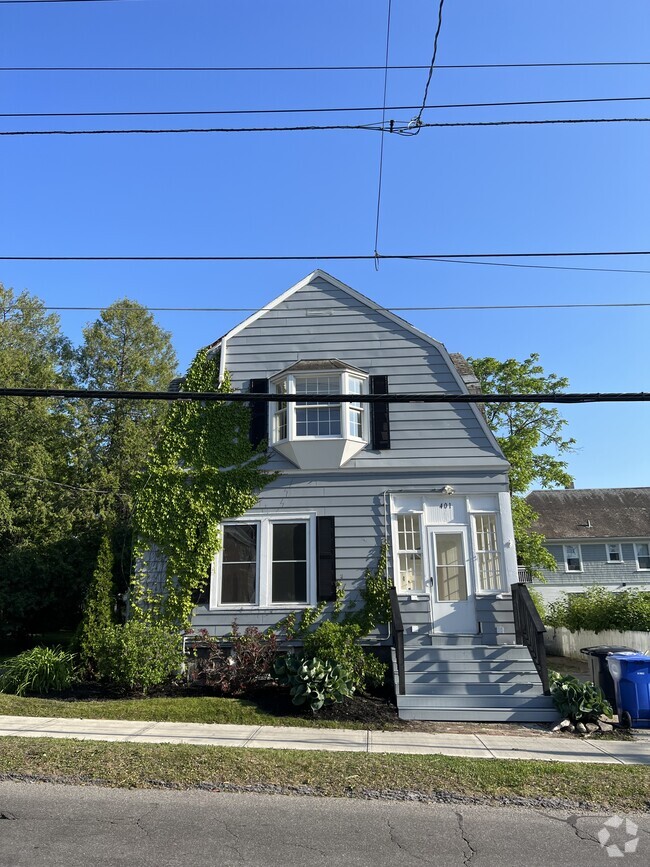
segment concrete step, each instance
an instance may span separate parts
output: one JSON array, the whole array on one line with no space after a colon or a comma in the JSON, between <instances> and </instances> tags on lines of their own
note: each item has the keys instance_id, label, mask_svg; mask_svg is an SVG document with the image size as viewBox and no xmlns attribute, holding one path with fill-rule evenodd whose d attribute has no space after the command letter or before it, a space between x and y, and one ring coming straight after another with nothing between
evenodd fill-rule
<instances>
[{"instance_id":1,"label":"concrete step","mask_svg":"<svg viewBox=\"0 0 650 867\"><path fill-rule=\"evenodd\" d=\"M421 708L398 704L398 712L399 718L409 720L459 722L465 721L474 722L518 722L549 723L556 722L560 717L554 708L549 709L541 708L528 709L498 708Z\"/></svg>"}]
</instances>

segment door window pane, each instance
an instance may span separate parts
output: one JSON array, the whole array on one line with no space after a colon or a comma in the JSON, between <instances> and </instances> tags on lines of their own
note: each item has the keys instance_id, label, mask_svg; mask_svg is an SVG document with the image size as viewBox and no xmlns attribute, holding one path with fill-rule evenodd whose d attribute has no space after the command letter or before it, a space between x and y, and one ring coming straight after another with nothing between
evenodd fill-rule
<instances>
[{"instance_id":1,"label":"door window pane","mask_svg":"<svg viewBox=\"0 0 650 867\"><path fill-rule=\"evenodd\" d=\"M307 602L307 526L306 522L284 523L277 522L272 525L272 602L303 603Z\"/></svg>"},{"instance_id":2,"label":"door window pane","mask_svg":"<svg viewBox=\"0 0 650 867\"><path fill-rule=\"evenodd\" d=\"M399 575L398 576L398 590L402 593L419 593L424 592L424 582L421 543L420 514L402 514L397 516L397 546Z\"/></svg>"},{"instance_id":3,"label":"door window pane","mask_svg":"<svg viewBox=\"0 0 650 867\"><path fill-rule=\"evenodd\" d=\"M256 600L257 568L257 542L258 536L256 524L232 524L223 526L222 580L221 585L221 604L255 604Z\"/></svg>"},{"instance_id":4,"label":"door window pane","mask_svg":"<svg viewBox=\"0 0 650 867\"><path fill-rule=\"evenodd\" d=\"M479 588L483 591L501 590L501 576L496 514L475 514L474 519L476 538Z\"/></svg>"},{"instance_id":5,"label":"door window pane","mask_svg":"<svg viewBox=\"0 0 650 867\"><path fill-rule=\"evenodd\" d=\"M462 534L445 534L436 535L437 593L438 601L443 602L463 601L467 599L467 590L466 569Z\"/></svg>"}]
</instances>

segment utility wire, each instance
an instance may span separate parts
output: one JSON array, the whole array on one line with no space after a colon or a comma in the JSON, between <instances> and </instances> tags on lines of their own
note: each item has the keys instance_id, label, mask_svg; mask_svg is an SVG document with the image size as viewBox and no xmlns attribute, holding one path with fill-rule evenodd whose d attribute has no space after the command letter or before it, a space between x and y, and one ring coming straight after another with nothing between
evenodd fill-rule
<instances>
[{"instance_id":1,"label":"utility wire","mask_svg":"<svg viewBox=\"0 0 650 867\"><path fill-rule=\"evenodd\" d=\"M342 65L340 66L164 66L0 66L0 72L229 72L291 72L320 71L324 72L345 71L384 71L384 65ZM650 61L586 61L584 62L542 62L520 63L440 64L436 66L436 70L504 69L545 68L620 67L650 66ZM390 65L388 70L425 70L430 68L429 64L422 65Z\"/></svg>"},{"instance_id":2,"label":"utility wire","mask_svg":"<svg viewBox=\"0 0 650 867\"><path fill-rule=\"evenodd\" d=\"M382 106L309 107L305 108L259 109L137 110L114 111L70 112L26 112L0 113L0 118L101 117L160 116L179 116L296 114L311 113L382 112L382 123L378 128L385 132L385 111L416 110L417 105L407 105L385 106L386 95L384 91L384 101ZM427 110L444 109L506 107L546 105L582 104L650 101L650 96L633 96L627 97L578 98L546 100L529 100L489 102L436 104L424 106ZM388 68L386 68L386 83Z\"/></svg>"},{"instance_id":3,"label":"utility wire","mask_svg":"<svg viewBox=\"0 0 650 867\"><path fill-rule=\"evenodd\" d=\"M386 109L389 53L392 0L388 0L387 7L387 20L385 54L385 66L384 73L381 128L379 161L378 174L378 184L375 229L375 241L374 245L375 259L375 270L379 270L378 240L379 236L382 183L383 173L383 163L386 117Z\"/></svg>"},{"instance_id":4,"label":"utility wire","mask_svg":"<svg viewBox=\"0 0 650 867\"><path fill-rule=\"evenodd\" d=\"M85 256L63 255L22 255L18 256L0 255L0 261L301 261L324 260L368 260L376 258L374 254L345 254L341 255L181 255L91 255ZM559 258L627 256L650 256L650 249L642 250L579 251L552 251L480 253L379 254L379 259L394 260L415 260L450 261L462 259L505 258Z\"/></svg>"},{"instance_id":5,"label":"utility wire","mask_svg":"<svg viewBox=\"0 0 650 867\"><path fill-rule=\"evenodd\" d=\"M380 307L378 311L391 312L471 311L486 310L518 310L596 308L641 308L650 307L650 302L597 302L581 303L571 303L543 304L473 305L417 306L404 307L400 306ZM239 307L200 307L148 306L142 305L147 312L157 312L222 313L226 312L251 313L273 308ZM110 305L98 306L66 306L44 305L42 309L49 311L70 312L100 312L106 309ZM345 312L339 307L319 307L318 311Z\"/></svg>"},{"instance_id":6,"label":"utility wire","mask_svg":"<svg viewBox=\"0 0 650 867\"><path fill-rule=\"evenodd\" d=\"M0 136L46 136L53 135L76 136L82 135L167 134L232 133L292 132L344 130L366 130L380 132L384 131L381 125L377 124L344 124L259 127L163 128L156 129L140 128L116 129L87 129L75 130L65 129L43 130L1 130ZM650 122L650 117L617 117L613 118L585 118L524 120L471 121L449 122L423 122L416 129L434 128L489 127L584 124L645 123ZM413 135L413 127L410 122L389 120L387 132L403 135Z\"/></svg>"},{"instance_id":7,"label":"utility wire","mask_svg":"<svg viewBox=\"0 0 650 867\"><path fill-rule=\"evenodd\" d=\"M101 494L108 494L116 496L127 496L118 492L108 490L96 489L88 487L66 484L39 477L13 472L0 468L0 473L17 478L25 479L37 482L72 490Z\"/></svg>"},{"instance_id":8,"label":"utility wire","mask_svg":"<svg viewBox=\"0 0 650 867\"><path fill-rule=\"evenodd\" d=\"M438 20L437 27L434 38L433 53L424 92L422 103L418 113L412 122L416 132L421 124L421 118L427 102L429 88L432 77L438 49L438 42L442 24L443 9L444 5L444 0L439 0L438 15Z\"/></svg>"},{"instance_id":9,"label":"utility wire","mask_svg":"<svg viewBox=\"0 0 650 867\"><path fill-rule=\"evenodd\" d=\"M85 3L108 2L129 2L129 0L0 0L0 5L31 5L53 3Z\"/></svg>"},{"instance_id":10,"label":"utility wire","mask_svg":"<svg viewBox=\"0 0 650 867\"><path fill-rule=\"evenodd\" d=\"M472 404L487 403L541 403L557 404L650 402L650 393L641 392L575 393L472 394L437 393L348 394L281 394L282 403L316 403L327 404L360 402L365 404L384 403L394 404L417 403L433 404L444 403ZM43 398L60 397L69 399L150 401L154 400L171 401L246 403L273 403L278 401L278 394L201 392L176 392L72 389L58 388L12 388L0 387L0 396Z\"/></svg>"}]
</instances>

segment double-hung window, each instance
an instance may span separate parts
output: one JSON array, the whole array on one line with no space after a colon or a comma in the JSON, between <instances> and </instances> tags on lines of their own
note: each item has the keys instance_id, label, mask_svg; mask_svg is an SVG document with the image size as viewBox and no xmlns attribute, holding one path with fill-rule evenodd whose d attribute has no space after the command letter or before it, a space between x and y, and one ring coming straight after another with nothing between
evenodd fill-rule
<instances>
[{"instance_id":1,"label":"double-hung window","mask_svg":"<svg viewBox=\"0 0 650 867\"><path fill-rule=\"evenodd\" d=\"M396 535L397 539L396 564L398 578L397 582L398 592L405 594L424 592L423 553L422 549L421 518L420 513L406 513L396 515Z\"/></svg>"},{"instance_id":2,"label":"double-hung window","mask_svg":"<svg viewBox=\"0 0 650 867\"><path fill-rule=\"evenodd\" d=\"M307 605L313 602L315 578L315 518L311 516L289 516L280 518L264 516L254 521L235 521L223 524L222 548L214 563L213 576L212 607L239 606Z\"/></svg>"},{"instance_id":3,"label":"double-hung window","mask_svg":"<svg viewBox=\"0 0 650 867\"><path fill-rule=\"evenodd\" d=\"M646 542L642 543L635 543L635 551L638 569L641 570L650 570L650 544Z\"/></svg>"},{"instance_id":4,"label":"double-hung window","mask_svg":"<svg viewBox=\"0 0 650 867\"><path fill-rule=\"evenodd\" d=\"M564 545L565 570L568 572L583 572L580 545Z\"/></svg>"},{"instance_id":5,"label":"double-hung window","mask_svg":"<svg viewBox=\"0 0 650 867\"><path fill-rule=\"evenodd\" d=\"M488 592L500 590L502 586L497 516L493 513L478 513L473 515L475 533L478 576L478 584L480 591Z\"/></svg>"},{"instance_id":6,"label":"double-hung window","mask_svg":"<svg viewBox=\"0 0 650 867\"><path fill-rule=\"evenodd\" d=\"M606 545L607 553L607 561L611 563L622 562L621 545L617 543L611 543Z\"/></svg>"}]
</instances>

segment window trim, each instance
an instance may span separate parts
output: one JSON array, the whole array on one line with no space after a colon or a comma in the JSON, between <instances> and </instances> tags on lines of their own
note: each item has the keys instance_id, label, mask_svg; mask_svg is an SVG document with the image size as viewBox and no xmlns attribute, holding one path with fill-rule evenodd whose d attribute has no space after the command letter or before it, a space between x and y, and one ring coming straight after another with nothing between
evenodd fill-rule
<instances>
[{"instance_id":1,"label":"window trim","mask_svg":"<svg viewBox=\"0 0 650 867\"><path fill-rule=\"evenodd\" d=\"M641 567L639 563L639 559L638 548L640 545L644 545L648 546L648 551L650 556L650 541L642 541L636 542L633 543L634 547L634 553L637 571L650 572L650 567Z\"/></svg>"},{"instance_id":2,"label":"window trim","mask_svg":"<svg viewBox=\"0 0 650 867\"><path fill-rule=\"evenodd\" d=\"M339 406L341 434L337 435L319 436L301 436L296 433L297 420L296 411L298 407L296 402L285 403L285 407L281 409L279 405L283 401L273 401L269 415L269 442L274 445L291 441L302 442L336 441L345 440L366 444L369 442L370 426L368 404L361 404L362 437L352 434L350 419L351 403L326 404L326 406ZM278 386L285 385L285 394L296 394L296 380L325 376L338 378L341 394L351 394L350 379L357 380L361 383L360 395L369 394L369 375L362 372L347 370L338 370L334 371L330 370L315 370L304 373L279 374L270 380L275 393ZM276 418L284 408L286 412L286 437L281 439L276 437Z\"/></svg>"},{"instance_id":3,"label":"window trim","mask_svg":"<svg viewBox=\"0 0 650 867\"><path fill-rule=\"evenodd\" d=\"M607 564L614 564L623 563L622 544L618 543L607 542L605 543L606 559ZM610 554L610 548L617 548L618 554L618 559L611 559Z\"/></svg>"},{"instance_id":4,"label":"window trim","mask_svg":"<svg viewBox=\"0 0 650 867\"><path fill-rule=\"evenodd\" d=\"M574 544L564 544L563 546L564 570L566 574L579 574L584 572L584 563L580 543ZM567 548L572 548L577 549L580 563L580 568L576 570L568 568L568 561Z\"/></svg>"},{"instance_id":5,"label":"window trim","mask_svg":"<svg viewBox=\"0 0 650 867\"><path fill-rule=\"evenodd\" d=\"M506 568L503 545L503 537L501 525L501 516L499 511L483 509L468 510L468 516L471 522L471 535L472 553L475 564L475 595L480 596L491 596L503 592L506 578ZM491 553L478 548L478 535L476 523L476 516L492 515L495 519L497 543L496 553L498 557L500 584L498 588L483 589L481 586L479 558L479 553Z\"/></svg>"},{"instance_id":6,"label":"window trim","mask_svg":"<svg viewBox=\"0 0 650 867\"><path fill-rule=\"evenodd\" d=\"M256 603L221 603L223 546L212 560L211 570L209 611L256 611L260 609L283 610L292 610L310 607L316 604L317 589L316 512L307 512L285 513L277 512L257 512L253 515L225 520L221 527L240 523L257 525ZM278 523L305 523L307 528L307 600L303 602L272 602L272 527Z\"/></svg>"}]
</instances>

